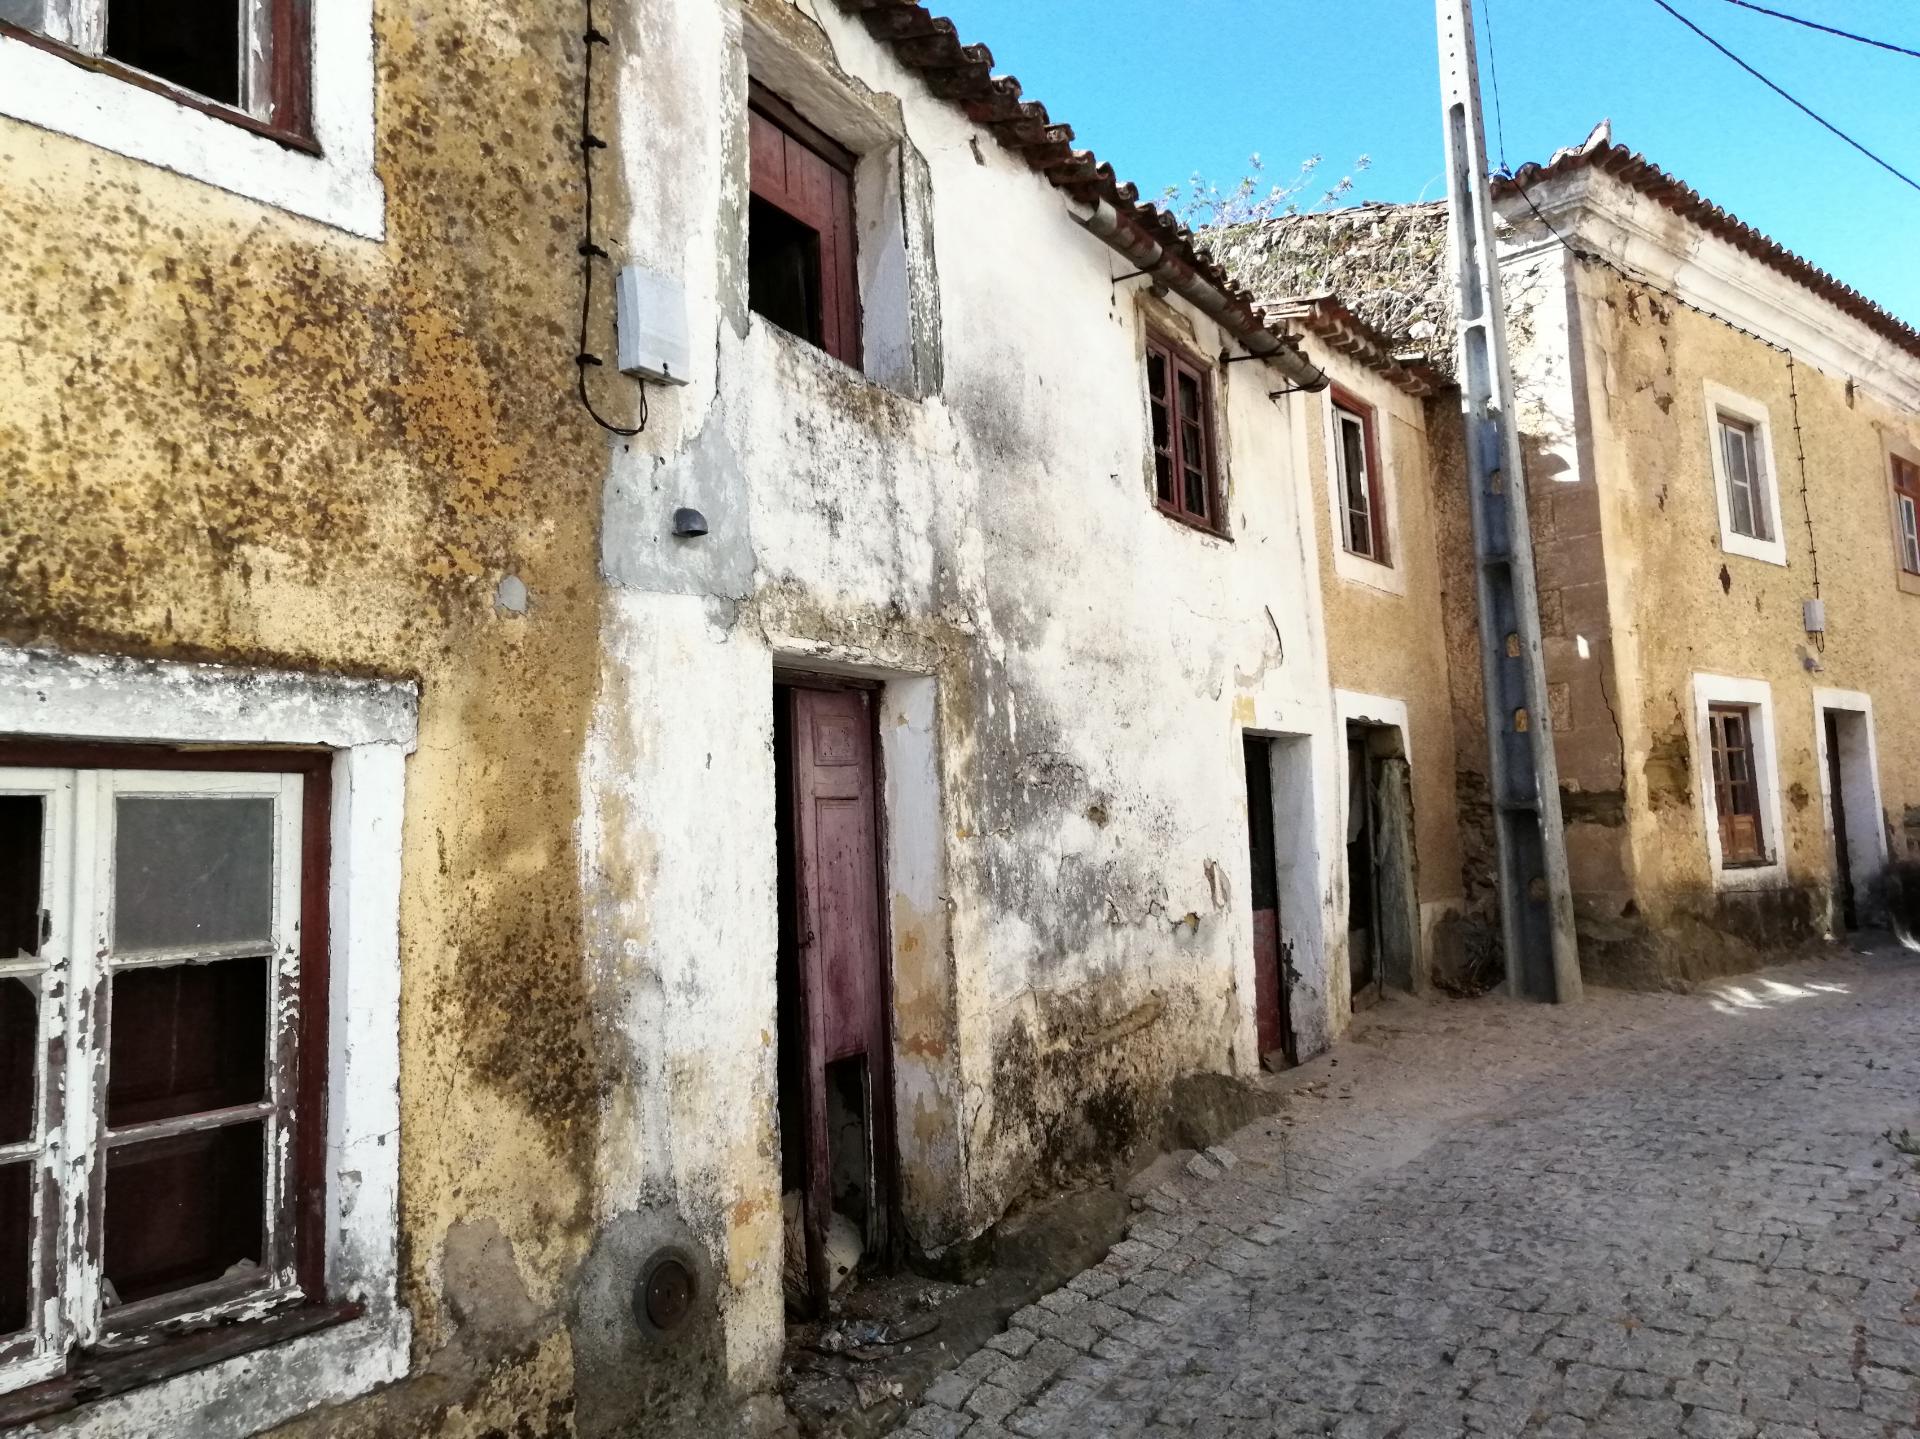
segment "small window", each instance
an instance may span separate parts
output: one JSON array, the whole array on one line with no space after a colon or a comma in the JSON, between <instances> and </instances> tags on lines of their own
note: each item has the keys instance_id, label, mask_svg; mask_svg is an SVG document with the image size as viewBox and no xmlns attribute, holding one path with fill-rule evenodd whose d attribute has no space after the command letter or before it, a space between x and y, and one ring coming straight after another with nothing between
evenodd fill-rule
<instances>
[{"instance_id":1,"label":"small window","mask_svg":"<svg viewBox=\"0 0 1920 1439\"><path fill-rule=\"evenodd\" d=\"M1147 344L1147 372L1155 471L1155 502L1163 512L1216 532L1221 529L1212 414L1212 387L1207 369L1170 344L1150 337Z\"/></svg>"},{"instance_id":2,"label":"small window","mask_svg":"<svg viewBox=\"0 0 1920 1439\"><path fill-rule=\"evenodd\" d=\"M1775 540L1774 520L1768 509L1768 488L1765 481L1763 453L1757 424L1722 411L1716 418L1726 487L1729 526L1737 534L1763 542Z\"/></svg>"},{"instance_id":3,"label":"small window","mask_svg":"<svg viewBox=\"0 0 1920 1439\"><path fill-rule=\"evenodd\" d=\"M1891 457L1891 470L1899 532L1898 541L1902 570L1909 575L1920 575L1920 466L1901 456Z\"/></svg>"},{"instance_id":4,"label":"small window","mask_svg":"<svg viewBox=\"0 0 1920 1439\"><path fill-rule=\"evenodd\" d=\"M1753 735L1754 713L1752 707L1713 705L1708 710L1711 758L1723 867L1763 864L1767 862L1760 807L1760 788Z\"/></svg>"},{"instance_id":5,"label":"small window","mask_svg":"<svg viewBox=\"0 0 1920 1439\"><path fill-rule=\"evenodd\" d=\"M310 0L0 0L0 29L87 59L95 66L199 108L287 138L309 139Z\"/></svg>"},{"instance_id":6,"label":"small window","mask_svg":"<svg viewBox=\"0 0 1920 1439\"><path fill-rule=\"evenodd\" d=\"M302 937L320 928L302 908L325 893L326 762L259 755L258 768L196 769L169 750L154 754L156 768L70 767L87 756L66 748L56 769L0 756L0 1391L56 1377L75 1360L318 1301L323 1244L317 1146L324 1137L322 1055L302 1056L302 1037L324 1031L325 954Z\"/></svg>"},{"instance_id":7,"label":"small window","mask_svg":"<svg viewBox=\"0 0 1920 1439\"><path fill-rule=\"evenodd\" d=\"M792 107L756 84L751 86L749 107L751 190L748 223L748 286L750 307L767 320L858 369L862 359L852 180L855 157L797 114Z\"/></svg>"},{"instance_id":8,"label":"small window","mask_svg":"<svg viewBox=\"0 0 1920 1439\"><path fill-rule=\"evenodd\" d=\"M1333 413L1334 467L1343 546L1350 553L1383 565L1389 563L1385 512L1375 438L1374 411L1337 388L1332 395Z\"/></svg>"}]
</instances>

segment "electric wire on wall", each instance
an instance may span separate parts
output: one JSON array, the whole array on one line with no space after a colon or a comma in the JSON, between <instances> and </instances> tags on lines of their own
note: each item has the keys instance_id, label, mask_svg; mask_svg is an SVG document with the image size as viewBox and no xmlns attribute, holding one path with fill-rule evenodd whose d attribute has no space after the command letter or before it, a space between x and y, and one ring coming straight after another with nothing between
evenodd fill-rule
<instances>
[{"instance_id":1,"label":"electric wire on wall","mask_svg":"<svg viewBox=\"0 0 1920 1439\"><path fill-rule=\"evenodd\" d=\"M609 261L609 253L594 240L594 151L607 149L607 143L594 132L592 122L595 49L611 45L608 37L596 28L592 0L585 1L583 88L579 145L581 153L583 184L583 231L579 251L582 263L582 297L576 360L579 400L598 426L618 436L631 437L644 432L649 417L645 381L636 378L639 394L637 422L629 427L606 420L595 406L588 382L588 371L604 367L604 360L589 349L589 330L595 290L596 261Z\"/></svg>"}]
</instances>

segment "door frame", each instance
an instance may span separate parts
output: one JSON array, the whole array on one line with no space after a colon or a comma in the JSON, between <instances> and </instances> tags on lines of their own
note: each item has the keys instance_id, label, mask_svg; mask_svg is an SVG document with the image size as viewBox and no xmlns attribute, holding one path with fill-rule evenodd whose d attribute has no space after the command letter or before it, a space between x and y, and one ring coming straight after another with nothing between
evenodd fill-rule
<instances>
[{"instance_id":1,"label":"door frame","mask_svg":"<svg viewBox=\"0 0 1920 1439\"><path fill-rule=\"evenodd\" d=\"M1350 809L1353 782L1348 734L1350 725L1398 731L1402 755L1408 765L1410 786L1414 783L1415 747L1406 700L1336 688L1334 692L1335 740L1340 779L1336 799L1341 850L1345 853L1344 838L1351 820ZM1409 825L1406 861L1412 913L1409 918L1411 952L1408 956L1412 992L1419 992L1429 971L1425 951L1426 937L1418 891L1418 837L1414 824ZM1375 976L1369 987L1384 992L1386 968L1378 951L1380 926L1378 885L1375 877L1373 944ZM1354 1000L1351 959L1348 955L1344 1001L1351 1011ZM1364 790L1369 808L1368 824L1371 828L1374 791L1370 773Z\"/></svg>"},{"instance_id":2,"label":"door frame","mask_svg":"<svg viewBox=\"0 0 1920 1439\"><path fill-rule=\"evenodd\" d=\"M1883 806L1871 696L1864 692L1816 687L1812 693L1815 766L1820 785L1822 830L1830 878L1837 878L1838 848L1833 826L1834 810L1831 775L1837 770L1841 776L1843 809L1846 815L1848 852L1856 907L1862 924L1873 923L1875 884L1885 873L1890 861ZM1854 794L1848 794L1847 755L1834 756L1830 756L1825 722L1829 713L1858 716L1865 734L1865 776L1855 776ZM1838 933L1839 894L1830 885L1829 930ZM1871 795L1866 806L1857 802L1862 795Z\"/></svg>"},{"instance_id":3,"label":"door frame","mask_svg":"<svg viewBox=\"0 0 1920 1439\"><path fill-rule=\"evenodd\" d=\"M869 1130L876 1187L882 1190L881 1251L887 1263L897 1262L904 1240L900 1160L896 1114L895 1050L897 1043L892 923L889 897L885 759L880 724L883 680L776 665L771 678L776 704L782 689L869 694L867 740L872 768L874 838L876 950L881 962L879 996L885 1036L878 1055L869 1055ZM816 1215L809 1201L803 1213L809 1281L814 1305L824 1316L830 1290L826 1274L825 1238L829 1215ZM802 1071L806 1085L824 1084L826 1075L812 1073L813 1025L811 993L803 992L800 1020L805 1054ZM804 872L796 804L794 875L797 902L804 906ZM802 1105L811 1127L817 1104L824 1114L826 1095L803 1094ZM797 783L797 757L791 753L784 757L785 784ZM809 1135L807 1201L813 1200L811 1139ZM801 984L809 982L803 953L800 974ZM790 729L788 743L796 743Z\"/></svg>"}]
</instances>

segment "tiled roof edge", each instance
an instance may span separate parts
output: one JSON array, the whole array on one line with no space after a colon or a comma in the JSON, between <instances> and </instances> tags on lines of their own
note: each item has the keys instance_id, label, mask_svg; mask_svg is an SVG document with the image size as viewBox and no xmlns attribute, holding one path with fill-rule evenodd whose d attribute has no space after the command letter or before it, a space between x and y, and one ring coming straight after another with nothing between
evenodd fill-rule
<instances>
[{"instance_id":1,"label":"tiled roof edge","mask_svg":"<svg viewBox=\"0 0 1920 1439\"><path fill-rule=\"evenodd\" d=\"M1530 161L1511 177L1496 177L1493 190L1497 197L1523 197L1524 188L1587 168L1599 170L1762 262L1913 355L1920 358L1920 332L1863 294L1697 192L1641 155L1604 139L1559 153L1544 166Z\"/></svg>"},{"instance_id":2,"label":"tiled roof edge","mask_svg":"<svg viewBox=\"0 0 1920 1439\"><path fill-rule=\"evenodd\" d=\"M1208 253L1187 226L1157 205L1141 200L1137 187L1122 180L1090 151L1074 147L1072 127L1055 122L1041 103L1024 98L1018 79L993 74L993 56L986 46L962 44L952 20L931 14L918 0L836 0L841 10L857 16L876 40L886 45L901 64L919 74L934 95L954 105L1084 210L1104 201L1139 240L1151 242L1220 301L1215 318L1242 343L1259 336L1258 351L1276 345L1306 363L1297 341L1274 322Z\"/></svg>"}]
</instances>

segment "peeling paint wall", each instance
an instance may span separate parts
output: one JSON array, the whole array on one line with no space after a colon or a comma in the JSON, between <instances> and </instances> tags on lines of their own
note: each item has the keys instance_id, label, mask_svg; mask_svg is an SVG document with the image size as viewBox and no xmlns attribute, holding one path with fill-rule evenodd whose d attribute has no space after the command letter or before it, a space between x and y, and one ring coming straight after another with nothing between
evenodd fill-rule
<instances>
[{"instance_id":1,"label":"peeling paint wall","mask_svg":"<svg viewBox=\"0 0 1920 1439\"><path fill-rule=\"evenodd\" d=\"M1324 933L1335 923L1338 759L1323 633L1313 445L1258 362L1220 369L1217 413L1230 539L1201 534L1154 511L1142 352L1149 325L1210 358L1230 341L1189 306L1113 278L1132 267L1073 222L1061 197L834 9L770 0L637 0L607 26L599 241L682 282L696 366L685 389L655 389L644 435L610 441L574 401L579 275L579 17L568 6L375 5L377 173L386 193L383 239L362 238L24 124L0 120L0 368L0 641L79 653L208 660L416 682L419 748L406 762L400 913L400 1294L415 1334L408 1379L289 1424L287 1435L710 1434L775 1381L782 1330L772 686L776 666L879 678L903 1201L913 1244L929 1252L982 1231L1015 1202L1151 1138L1168 1079L1256 1069L1242 732L1292 736L1285 784L1301 822L1282 836L1300 973L1291 998L1300 1052L1324 1049L1347 1017ZM752 68L857 148L873 375L857 375L747 312L745 89ZM656 1346L631 1321L632 1281L662 1244L696 1256L701 1290L685 1337ZM245 1363L206 1379L227 1428L248 1422ZM604 410L629 418L632 385L604 370L589 376ZM670 535L678 505L709 516L704 540ZM589 348L611 353L607 314L596 313Z\"/></svg>"},{"instance_id":2,"label":"peeling paint wall","mask_svg":"<svg viewBox=\"0 0 1920 1439\"><path fill-rule=\"evenodd\" d=\"M415 1380L372 1404L308 1421L308 1433L562 1433L570 1421L569 1340L558 1322L591 1239L605 1056L586 1007L578 835L580 757L597 679L601 622L595 535L608 447L572 399L578 288L578 16L570 6L505 3L376 7L378 173L386 191L385 240L364 239L41 129L0 119L0 492L0 640L75 652L199 659L418 681L419 749L407 761L401 924L401 1299L415 1317ZM449 1243L475 1223L490 1226L485 1285L465 1298ZM478 1321L499 1289L524 1297L537 1321ZM520 612L495 605L508 576L530 597ZM221 1404L246 1403L241 1375Z\"/></svg>"},{"instance_id":3,"label":"peeling paint wall","mask_svg":"<svg viewBox=\"0 0 1920 1439\"><path fill-rule=\"evenodd\" d=\"M1134 268L1072 222L1063 199L831 5L636 4L616 145L635 205L621 251L684 282L696 369L687 387L653 392L649 433L617 451L603 506L603 669L583 774L592 1007L615 1037L597 1161L603 1216L637 1196L683 1217L718 1280L729 1382L746 1391L773 1381L781 1335L781 1200L777 1125L773 687L776 667L881 680L902 1200L913 1244L930 1251L980 1232L1021 1196L1103 1163L1151 1133L1166 1081L1182 1072L1255 1070L1242 730L1311 736L1329 794L1331 710L1315 585L1318 558L1299 437L1263 364L1220 369L1218 414L1231 540L1204 535L1153 510L1142 344L1149 324L1209 358L1228 340L1189 307L1112 278ZM936 336L939 362L860 375L747 312L745 94L749 69L822 125L869 159L899 166L908 302L868 313L895 357ZM1293 994L1304 1053L1324 1047L1344 1016L1317 967ZM1292 838L1318 865L1316 935L1332 903L1331 830ZM673 509L700 507L712 532L696 542L670 535Z\"/></svg>"}]
</instances>

